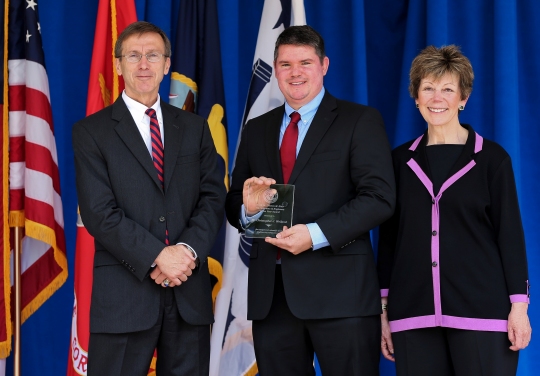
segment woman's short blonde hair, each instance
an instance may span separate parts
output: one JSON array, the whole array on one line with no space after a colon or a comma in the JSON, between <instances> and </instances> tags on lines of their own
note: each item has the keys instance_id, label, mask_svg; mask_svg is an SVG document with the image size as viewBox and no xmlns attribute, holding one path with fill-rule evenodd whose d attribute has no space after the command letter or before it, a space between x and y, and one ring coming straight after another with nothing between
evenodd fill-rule
<instances>
[{"instance_id":1,"label":"woman's short blonde hair","mask_svg":"<svg viewBox=\"0 0 540 376\"><path fill-rule=\"evenodd\" d=\"M472 91L474 76L472 66L468 58L463 55L459 47L455 45L449 45L438 48L434 46L429 46L424 49L416 56L411 65L409 76L410 81L409 90L411 97L417 99L421 80L427 77L432 77L436 79L441 79L446 73L455 74L459 77L459 87L462 100L468 98Z\"/></svg>"}]
</instances>

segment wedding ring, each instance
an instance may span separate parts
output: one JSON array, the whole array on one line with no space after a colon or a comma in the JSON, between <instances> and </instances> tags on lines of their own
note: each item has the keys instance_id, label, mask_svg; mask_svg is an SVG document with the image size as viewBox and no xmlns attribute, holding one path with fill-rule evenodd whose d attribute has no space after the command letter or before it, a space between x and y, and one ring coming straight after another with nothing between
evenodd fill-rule
<instances>
[{"instance_id":1,"label":"wedding ring","mask_svg":"<svg viewBox=\"0 0 540 376\"><path fill-rule=\"evenodd\" d=\"M167 278L162 282L166 288L167 287L168 287L170 283L169 279Z\"/></svg>"}]
</instances>

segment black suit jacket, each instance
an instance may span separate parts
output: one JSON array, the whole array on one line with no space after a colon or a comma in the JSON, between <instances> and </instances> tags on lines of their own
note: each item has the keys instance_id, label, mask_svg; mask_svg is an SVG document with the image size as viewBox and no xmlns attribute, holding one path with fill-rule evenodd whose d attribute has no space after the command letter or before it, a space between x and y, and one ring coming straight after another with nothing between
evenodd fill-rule
<instances>
[{"instance_id":1,"label":"black suit jacket","mask_svg":"<svg viewBox=\"0 0 540 376\"><path fill-rule=\"evenodd\" d=\"M306 251L296 256L282 251L282 264L283 282L288 304L293 314L302 319L316 319L374 315L381 313L380 294L369 231L391 216L395 202L395 189L390 150L381 116L376 109L336 99L327 92L320 105L300 149L289 183L296 185L293 224L317 223L331 245L315 251ZM229 222L240 230L239 218L242 202L242 187L245 180L253 176L273 177L278 183L283 183L279 150L279 134L284 112L284 105L248 122L243 131L234 169L231 188L227 197L226 211ZM277 248L259 239L254 239L250 255L248 297L248 319L263 319L268 314L272 301L276 252Z\"/></svg>"},{"instance_id":2,"label":"black suit jacket","mask_svg":"<svg viewBox=\"0 0 540 376\"><path fill-rule=\"evenodd\" d=\"M78 196L81 216L86 227L95 240L95 251L90 324L90 332L120 333L145 330L157 322L161 287L149 277L152 264L164 247L165 230L168 229L170 244L183 242L196 249L201 264L187 282L173 289L181 316L190 324L203 325L213 323L210 280L206 260L222 221L225 192L222 175L217 164L217 155L207 123L203 118L181 110L161 101L164 126L164 192L162 189L150 155L133 119L121 96L114 104L78 122L73 128L73 142Z\"/></svg>"}]
</instances>

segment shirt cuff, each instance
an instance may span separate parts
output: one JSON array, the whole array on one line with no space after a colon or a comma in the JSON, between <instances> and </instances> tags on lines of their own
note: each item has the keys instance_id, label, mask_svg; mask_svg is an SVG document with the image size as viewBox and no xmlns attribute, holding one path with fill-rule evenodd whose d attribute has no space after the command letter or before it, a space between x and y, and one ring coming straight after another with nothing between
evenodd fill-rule
<instances>
[{"instance_id":1,"label":"shirt cuff","mask_svg":"<svg viewBox=\"0 0 540 376\"><path fill-rule=\"evenodd\" d=\"M307 226L307 227L311 237L313 246L313 250L316 250L330 245L330 244L317 223L310 223L305 225Z\"/></svg>"},{"instance_id":2,"label":"shirt cuff","mask_svg":"<svg viewBox=\"0 0 540 376\"><path fill-rule=\"evenodd\" d=\"M187 247L188 249L192 254L197 260L198 256L196 252L192 247L185 243L181 242L180 242L176 244L179 245L183 245Z\"/></svg>"},{"instance_id":3,"label":"shirt cuff","mask_svg":"<svg viewBox=\"0 0 540 376\"><path fill-rule=\"evenodd\" d=\"M380 289L381 298L382 297L388 297L389 291L389 289Z\"/></svg>"},{"instance_id":4,"label":"shirt cuff","mask_svg":"<svg viewBox=\"0 0 540 376\"><path fill-rule=\"evenodd\" d=\"M240 219L240 223L243 229L245 229L250 226L250 225L261 217L264 211L261 211L252 216L247 216L245 207L243 204L241 208Z\"/></svg>"}]
</instances>

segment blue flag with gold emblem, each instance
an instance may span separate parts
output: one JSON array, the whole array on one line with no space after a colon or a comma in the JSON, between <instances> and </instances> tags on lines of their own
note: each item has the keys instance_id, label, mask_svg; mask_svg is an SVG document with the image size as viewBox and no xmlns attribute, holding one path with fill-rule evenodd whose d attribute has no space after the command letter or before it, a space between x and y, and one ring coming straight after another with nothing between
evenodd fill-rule
<instances>
[{"instance_id":1,"label":"blue flag with gold emblem","mask_svg":"<svg viewBox=\"0 0 540 376\"><path fill-rule=\"evenodd\" d=\"M225 111L225 100L221 62L220 44L216 0L186 0L181 2L177 25L177 34L173 50L171 82L169 100L171 104L187 111L195 113L207 119L222 169L225 187L229 187L227 134ZM208 261L213 287L212 296L214 303L222 283L226 217L217 237Z\"/></svg>"}]
</instances>

